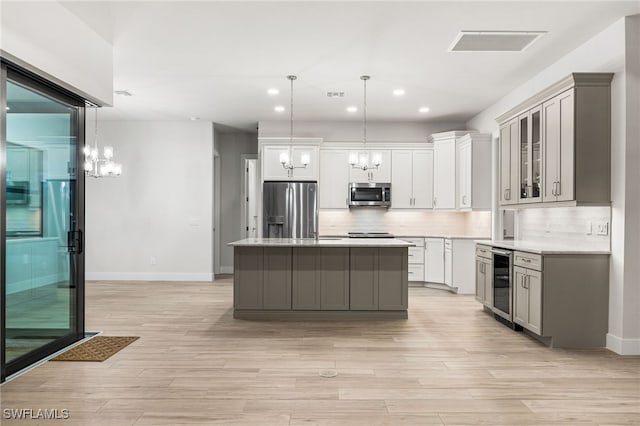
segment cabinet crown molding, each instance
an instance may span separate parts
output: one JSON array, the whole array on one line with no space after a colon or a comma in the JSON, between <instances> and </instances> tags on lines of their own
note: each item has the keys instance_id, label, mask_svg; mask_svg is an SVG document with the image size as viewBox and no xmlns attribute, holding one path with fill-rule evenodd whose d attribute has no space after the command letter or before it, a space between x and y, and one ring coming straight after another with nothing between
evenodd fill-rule
<instances>
[{"instance_id":1,"label":"cabinet crown molding","mask_svg":"<svg viewBox=\"0 0 640 426\"><path fill-rule=\"evenodd\" d=\"M468 134L476 134L480 132L473 130L460 130L456 131L450 131L431 134L429 138L429 142L437 142L443 140L448 140L452 138L459 138Z\"/></svg>"},{"instance_id":2,"label":"cabinet crown molding","mask_svg":"<svg viewBox=\"0 0 640 426\"><path fill-rule=\"evenodd\" d=\"M292 139L288 137L262 137L258 138L259 146L268 145L288 145L291 143L294 145L315 145L320 146L323 142L323 138L317 137L295 137Z\"/></svg>"},{"instance_id":3,"label":"cabinet crown molding","mask_svg":"<svg viewBox=\"0 0 640 426\"><path fill-rule=\"evenodd\" d=\"M510 109L496 118L497 123L501 125L523 112L540 104L560 93L575 87L596 86L606 86L610 85L614 73L571 73L569 75L539 92Z\"/></svg>"}]
</instances>

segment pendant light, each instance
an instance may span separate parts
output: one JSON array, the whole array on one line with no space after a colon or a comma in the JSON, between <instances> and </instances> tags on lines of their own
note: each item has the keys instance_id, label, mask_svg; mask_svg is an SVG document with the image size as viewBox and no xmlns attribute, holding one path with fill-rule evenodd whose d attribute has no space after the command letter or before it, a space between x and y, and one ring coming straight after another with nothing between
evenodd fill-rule
<instances>
[{"instance_id":1,"label":"pendant light","mask_svg":"<svg viewBox=\"0 0 640 426\"><path fill-rule=\"evenodd\" d=\"M103 155L101 158L98 143L98 106L95 106L94 141L94 146L85 145L83 151L85 159L84 164L84 170L87 177L99 178L106 177L116 177L121 175L122 171L122 165L113 161L113 157L114 151L112 146L105 146L103 150Z\"/></svg>"},{"instance_id":2,"label":"pendant light","mask_svg":"<svg viewBox=\"0 0 640 426\"><path fill-rule=\"evenodd\" d=\"M380 155L374 155L372 161L372 167L368 163L368 159L366 155L359 158L357 154L351 154L349 158L349 162L352 168L358 168L364 171L371 170L377 170L381 164L381 159ZM363 101L363 145L366 150L367 138L367 82L371 77L367 75L363 75L359 78L363 81L363 94L364 92Z\"/></svg>"},{"instance_id":3,"label":"pendant light","mask_svg":"<svg viewBox=\"0 0 640 426\"><path fill-rule=\"evenodd\" d=\"M304 152L301 156L301 165L296 166L293 162L293 125L294 121L293 117L294 97L294 89L293 91L294 82L298 77L294 75L288 75L287 78L290 82L290 94L291 98L290 103L290 131L288 152L284 152L280 154L279 160L283 168L287 170L288 177L293 177L293 169L306 168L310 163L310 155Z\"/></svg>"}]
</instances>

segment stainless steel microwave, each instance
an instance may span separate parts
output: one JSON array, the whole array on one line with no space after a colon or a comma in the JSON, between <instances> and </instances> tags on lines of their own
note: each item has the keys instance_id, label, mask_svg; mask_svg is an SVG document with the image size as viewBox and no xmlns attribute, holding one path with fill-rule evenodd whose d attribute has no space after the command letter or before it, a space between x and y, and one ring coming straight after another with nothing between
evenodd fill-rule
<instances>
[{"instance_id":1,"label":"stainless steel microwave","mask_svg":"<svg viewBox=\"0 0 640 426\"><path fill-rule=\"evenodd\" d=\"M391 207L391 183L372 183L350 183L349 188L349 207L365 206L384 207Z\"/></svg>"}]
</instances>

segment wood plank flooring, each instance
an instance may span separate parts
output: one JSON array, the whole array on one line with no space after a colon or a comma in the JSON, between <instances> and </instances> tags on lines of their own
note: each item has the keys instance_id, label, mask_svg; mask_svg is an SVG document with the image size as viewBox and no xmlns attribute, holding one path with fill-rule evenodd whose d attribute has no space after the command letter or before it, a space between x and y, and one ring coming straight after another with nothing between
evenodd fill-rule
<instances>
[{"instance_id":1,"label":"wood plank flooring","mask_svg":"<svg viewBox=\"0 0 640 426\"><path fill-rule=\"evenodd\" d=\"M210 283L87 282L87 330L142 337L103 363L49 362L0 387L2 408L69 409L69 420L1 420L2 425L24 424L105 425L349 425L457 425L476 424L499 425L640 425L640 357L622 357L606 350L551 350L529 337L506 328L486 314L472 296L461 296L426 288L409 288L409 320L330 322L266 322L235 320L231 316L232 286L230 278ZM321 378L318 373L325 368L338 370L335 378Z\"/></svg>"}]
</instances>

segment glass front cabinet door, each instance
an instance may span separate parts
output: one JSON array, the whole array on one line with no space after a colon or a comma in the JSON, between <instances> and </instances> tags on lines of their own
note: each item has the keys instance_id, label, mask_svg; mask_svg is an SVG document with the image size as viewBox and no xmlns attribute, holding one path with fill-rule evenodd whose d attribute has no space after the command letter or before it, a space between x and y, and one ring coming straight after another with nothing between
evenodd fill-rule
<instances>
[{"instance_id":1,"label":"glass front cabinet door","mask_svg":"<svg viewBox=\"0 0 640 426\"><path fill-rule=\"evenodd\" d=\"M541 107L536 107L523 114L519 118L519 137L520 155L519 174L520 178L519 187L519 203L526 203L541 202L541 168Z\"/></svg>"}]
</instances>

